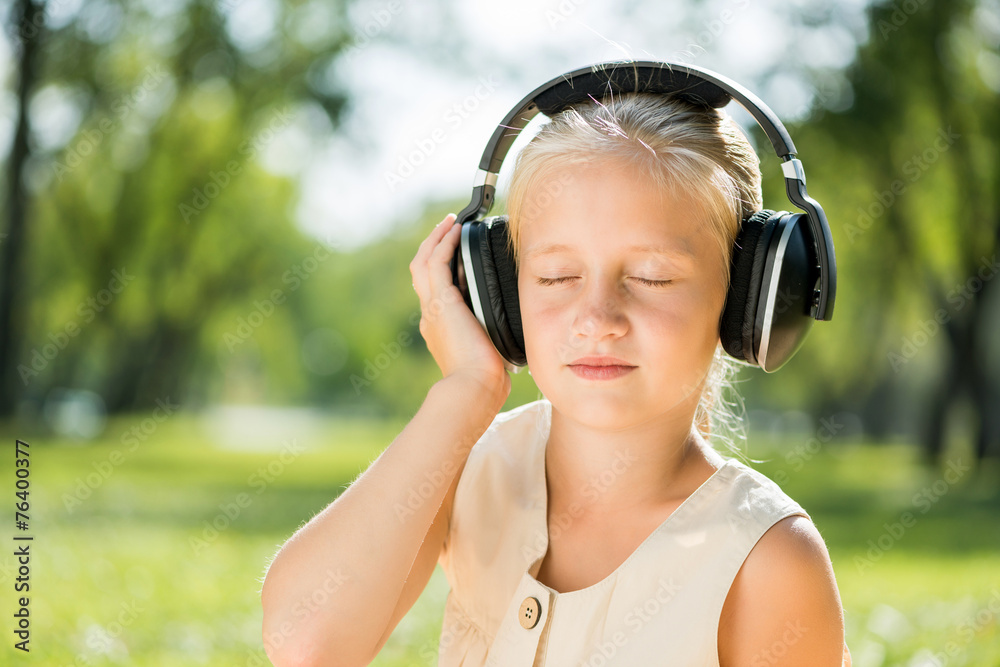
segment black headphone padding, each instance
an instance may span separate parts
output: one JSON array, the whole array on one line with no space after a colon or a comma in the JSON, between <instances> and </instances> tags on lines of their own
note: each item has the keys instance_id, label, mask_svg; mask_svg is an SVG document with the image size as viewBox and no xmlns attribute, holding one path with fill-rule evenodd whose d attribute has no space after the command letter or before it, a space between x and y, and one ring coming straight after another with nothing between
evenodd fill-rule
<instances>
[{"instance_id":1,"label":"black headphone padding","mask_svg":"<svg viewBox=\"0 0 1000 667\"><path fill-rule=\"evenodd\" d=\"M746 336L747 321L749 317L750 341L752 346L753 325L759 287L759 273L767 252L757 252L765 224L775 212L771 210L765 209L753 214L743 222L735 240L733 249L729 288L720 328L720 338L724 349L735 358L741 360L749 360L744 352Z\"/></svg>"},{"instance_id":2,"label":"black headphone padding","mask_svg":"<svg viewBox=\"0 0 1000 667\"><path fill-rule=\"evenodd\" d=\"M672 94L686 99L693 104L718 108L726 106L732 98L729 93L715 84L696 75L666 67L640 72L633 68L615 63L609 63L600 69L561 81L536 95L534 101L541 112L550 118L570 105L593 100L591 91L603 90L603 95L626 94L632 92L643 92L661 94Z\"/></svg>"},{"instance_id":3,"label":"black headphone padding","mask_svg":"<svg viewBox=\"0 0 1000 667\"><path fill-rule=\"evenodd\" d=\"M506 240L507 226L507 215L488 217L481 222L485 226L484 233L480 234L480 253L483 263L483 273L492 312L496 321L497 332L510 357L522 364L526 363L517 281L517 277L514 271L514 260L509 251Z\"/></svg>"}]
</instances>

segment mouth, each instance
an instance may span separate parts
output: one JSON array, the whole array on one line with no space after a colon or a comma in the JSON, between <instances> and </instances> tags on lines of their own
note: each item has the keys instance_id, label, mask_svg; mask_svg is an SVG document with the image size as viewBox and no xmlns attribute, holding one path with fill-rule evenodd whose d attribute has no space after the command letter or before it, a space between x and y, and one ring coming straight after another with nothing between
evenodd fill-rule
<instances>
[{"instance_id":1,"label":"mouth","mask_svg":"<svg viewBox=\"0 0 1000 667\"><path fill-rule=\"evenodd\" d=\"M589 380L613 380L624 376L638 368L635 366L617 362L605 363L605 360L595 361L584 363L574 363L569 365L570 370L579 377Z\"/></svg>"}]
</instances>

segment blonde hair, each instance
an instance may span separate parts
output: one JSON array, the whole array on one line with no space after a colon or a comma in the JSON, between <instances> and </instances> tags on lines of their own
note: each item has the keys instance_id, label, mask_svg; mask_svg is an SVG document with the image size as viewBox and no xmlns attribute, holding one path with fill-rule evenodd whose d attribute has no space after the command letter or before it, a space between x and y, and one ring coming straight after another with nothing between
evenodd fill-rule
<instances>
[{"instance_id":1,"label":"blonde hair","mask_svg":"<svg viewBox=\"0 0 1000 667\"><path fill-rule=\"evenodd\" d=\"M557 195L563 185L550 174L570 164L606 159L627 162L650 176L657 187L670 193L690 195L702 208L725 261L725 281L728 286L732 247L743 219L762 208L760 161L737 124L721 110L696 104L680 98L648 93L632 93L576 104L553 116L518 155L507 192L508 242L511 254L518 265L522 222L526 217L525 204L529 189L540 199ZM694 421L706 438L714 432L733 449L731 435L744 436L744 423L730 408L743 405L737 394L734 404L722 395L732 384L740 363L726 354L719 344L707 374Z\"/></svg>"}]
</instances>

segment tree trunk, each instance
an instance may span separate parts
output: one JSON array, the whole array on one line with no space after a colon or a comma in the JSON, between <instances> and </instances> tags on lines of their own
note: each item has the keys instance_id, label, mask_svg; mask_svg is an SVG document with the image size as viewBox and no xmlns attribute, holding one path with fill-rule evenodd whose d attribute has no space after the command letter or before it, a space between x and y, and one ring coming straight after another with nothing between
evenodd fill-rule
<instances>
[{"instance_id":1,"label":"tree trunk","mask_svg":"<svg viewBox=\"0 0 1000 667\"><path fill-rule=\"evenodd\" d=\"M36 80L37 62L44 21L43 7L29 0L17 0L13 6L11 18L20 46L17 69L18 118L8 166L7 208L8 216L5 237L0 240L1 261L0 266L0 417L13 414L21 384L17 369L26 307L23 288L26 278L23 261L25 242L25 223L28 197L24 185L24 166L29 156L28 135L28 98Z\"/></svg>"},{"instance_id":2,"label":"tree trunk","mask_svg":"<svg viewBox=\"0 0 1000 667\"><path fill-rule=\"evenodd\" d=\"M945 365L945 378L940 391L928 407L929 422L925 444L928 462L943 463L942 458L947 416L954 408L966 403L972 408L971 422L968 426L970 438L974 447L977 464L982 462L995 438L995 404L991 404L992 390L989 372L984 363L990 338L990 332L983 331L987 322L988 295L994 284L992 278L983 281L979 289L972 292L963 310L967 308L964 317L954 317L943 326L947 338L948 358ZM970 275L976 275L979 265L970 270Z\"/></svg>"}]
</instances>

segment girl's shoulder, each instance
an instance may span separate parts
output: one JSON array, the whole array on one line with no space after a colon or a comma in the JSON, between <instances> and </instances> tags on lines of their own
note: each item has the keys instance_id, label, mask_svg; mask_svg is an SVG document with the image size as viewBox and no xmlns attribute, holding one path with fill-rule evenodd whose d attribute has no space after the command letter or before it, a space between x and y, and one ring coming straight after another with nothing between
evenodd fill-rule
<instances>
[{"instance_id":1,"label":"girl's shoulder","mask_svg":"<svg viewBox=\"0 0 1000 667\"><path fill-rule=\"evenodd\" d=\"M735 457L725 459L733 472L732 477L732 483L740 486L741 490L759 503L766 498L771 506L799 511L803 514L808 515L798 502L786 493L782 487L772 479L762 472Z\"/></svg>"},{"instance_id":2,"label":"girl's shoulder","mask_svg":"<svg viewBox=\"0 0 1000 667\"><path fill-rule=\"evenodd\" d=\"M475 454L479 456L498 450L502 450L510 454L517 452L528 453L547 440L551 422L551 403L546 399L542 398L497 414L487 429L475 444L470 455Z\"/></svg>"},{"instance_id":3,"label":"girl's shoulder","mask_svg":"<svg viewBox=\"0 0 1000 667\"><path fill-rule=\"evenodd\" d=\"M492 424L502 424L510 422L519 422L536 421L540 420L545 421L549 420L551 416L551 403L545 397L529 402L502 412L498 413L494 419Z\"/></svg>"},{"instance_id":4,"label":"girl's shoulder","mask_svg":"<svg viewBox=\"0 0 1000 667\"><path fill-rule=\"evenodd\" d=\"M795 655L798 663L822 655L830 660L841 659L850 666L850 655L843 640L844 622L841 601L831 559L822 536L809 517L790 515L778 521L763 534L749 553L732 584L720 619L719 634L719 653L729 664L742 664L762 648L780 642L790 628L800 628L794 635L795 652L789 650L788 657ZM772 600L769 605L759 605L761 599Z\"/></svg>"},{"instance_id":5,"label":"girl's shoulder","mask_svg":"<svg viewBox=\"0 0 1000 667\"><path fill-rule=\"evenodd\" d=\"M504 494L535 495L539 481L540 467L544 461L544 445L548 438L551 415L551 404L545 399L540 399L498 414L486 430L469 451L462 473L458 488L461 496L464 488L472 484L476 493L483 493L487 487L494 487L498 493L502 487Z\"/></svg>"}]
</instances>

